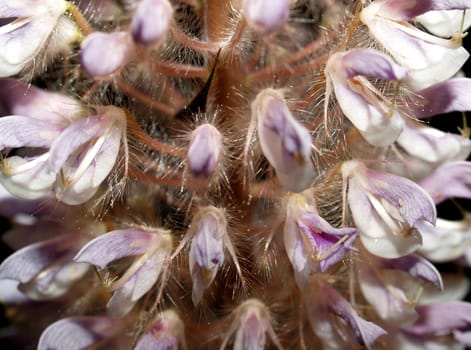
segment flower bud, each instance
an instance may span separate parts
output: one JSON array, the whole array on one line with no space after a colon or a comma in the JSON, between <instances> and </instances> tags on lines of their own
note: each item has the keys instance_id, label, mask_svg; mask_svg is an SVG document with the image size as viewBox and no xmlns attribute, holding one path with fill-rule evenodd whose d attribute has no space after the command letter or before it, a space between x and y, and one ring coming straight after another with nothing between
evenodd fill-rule
<instances>
[{"instance_id":1,"label":"flower bud","mask_svg":"<svg viewBox=\"0 0 471 350\"><path fill-rule=\"evenodd\" d=\"M252 118L256 118L258 122L258 136L263 153L271 165L275 168L277 176L282 186L289 191L300 192L304 190L310 186L314 180L315 176L315 172L311 158L311 137L309 131L297 121L293 117L286 104L282 95L279 91L271 89L265 89L258 94L255 100L252 104Z\"/></svg>"},{"instance_id":2,"label":"flower bud","mask_svg":"<svg viewBox=\"0 0 471 350\"><path fill-rule=\"evenodd\" d=\"M173 9L168 0L141 0L135 13L131 25L131 32L133 40L137 43L148 45L156 42L162 39L168 31L173 14Z\"/></svg>"},{"instance_id":3,"label":"flower bud","mask_svg":"<svg viewBox=\"0 0 471 350\"><path fill-rule=\"evenodd\" d=\"M289 14L289 0L245 0L243 3L244 16L248 24L256 30L265 33L272 32L279 28L287 21Z\"/></svg>"},{"instance_id":4,"label":"flower bud","mask_svg":"<svg viewBox=\"0 0 471 350\"><path fill-rule=\"evenodd\" d=\"M224 246L227 233L226 229L227 223L222 211L213 207L205 207L196 216L194 220L196 226L196 232L191 241L191 247L189 255L189 261L190 271L193 283L192 298L195 305L199 303L203 295L204 291L213 281L220 267L224 261Z\"/></svg>"},{"instance_id":5,"label":"flower bud","mask_svg":"<svg viewBox=\"0 0 471 350\"><path fill-rule=\"evenodd\" d=\"M87 36L81 45L80 62L83 69L89 74L94 77L105 78L119 71L129 60L132 54L133 48L132 42L129 39L128 33L124 32L116 32L110 33L96 32Z\"/></svg>"},{"instance_id":6,"label":"flower bud","mask_svg":"<svg viewBox=\"0 0 471 350\"><path fill-rule=\"evenodd\" d=\"M208 179L212 177L216 171L218 166L222 144L221 135L219 131L215 127L210 124L203 124L192 132L188 155L189 170L193 176Z\"/></svg>"}]
</instances>

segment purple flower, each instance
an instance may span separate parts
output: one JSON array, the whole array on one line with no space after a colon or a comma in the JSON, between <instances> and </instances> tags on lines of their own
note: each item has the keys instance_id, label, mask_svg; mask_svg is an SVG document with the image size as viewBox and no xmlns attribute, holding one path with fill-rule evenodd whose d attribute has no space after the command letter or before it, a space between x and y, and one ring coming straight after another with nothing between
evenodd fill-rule
<instances>
[{"instance_id":1,"label":"purple flower","mask_svg":"<svg viewBox=\"0 0 471 350\"><path fill-rule=\"evenodd\" d=\"M343 112L358 130L367 142L375 146L387 146L396 140L402 130L404 122L392 103L386 100L365 77L377 78L390 81L401 80L406 76L406 70L394 63L385 55L371 49L356 49L346 52L339 52L330 56L326 64L325 72L327 79L325 107L325 118L327 118L327 111L331 89L335 92L336 98Z\"/></svg>"},{"instance_id":2,"label":"purple flower","mask_svg":"<svg viewBox=\"0 0 471 350\"><path fill-rule=\"evenodd\" d=\"M201 301L205 290L209 287L215 278L220 266L223 264L225 257L224 250L227 249L233 260L240 278L241 272L234 248L227 232L227 222L225 216L224 210L211 206L200 208L193 218L191 226L173 254L171 258L175 257L190 240L191 242L191 248L189 254L189 264L190 272L193 284L192 295L192 300L195 306Z\"/></svg>"},{"instance_id":3,"label":"purple flower","mask_svg":"<svg viewBox=\"0 0 471 350\"><path fill-rule=\"evenodd\" d=\"M376 0L363 9L360 15L361 21L368 26L370 32L400 65L408 69L407 84L415 90L421 90L451 77L460 69L469 56L468 52L461 46L461 38L448 40L437 37L422 31L408 22L415 17L433 10L446 10L471 8L470 2L466 0L458 0L446 1L438 0L416 1L412 3L408 0Z\"/></svg>"},{"instance_id":4,"label":"purple flower","mask_svg":"<svg viewBox=\"0 0 471 350\"><path fill-rule=\"evenodd\" d=\"M110 314L114 316L120 316L129 312L138 300L148 292L153 287L166 263L172 248L172 240L170 235L164 231L159 231L155 233L133 230L115 230L100 236L86 244L74 257L74 261L87 263L97 266L100 270L104 268L111 262L123 257L132 256L137 256L133 263L120 278L111 285L111 288L114 292L107 305Z\"/></svg>"},{"instance_id":5,"label":"purple flower","mask_svg":"<svg viewBox=\"0 0 471 350\"><path fill-rule=\"evenodd\" d=\"M368 251L378 256L388 258L395 258L409 254L418 249L422 243L422 239L418 229L420 224L424 222L435 223L436 217L436 209L434 203L425 191L417 184L405 178L379 171L369 169L359 161L352 160L344 163L342 167L342 172L345 183L349 208L360 234L360 238L363 244Z\"/></svg>"},{"instance_id":6,"label":"purple flower","mask_svg":"<svg viewBox=\"0 0 471 350\"><path fill-rule=\"evenodd\" d=\"M11 0L0 3L0 19L7 19L7 23L0 26L0 45L2 49L0 53L0 77L6 77L16 75L29 66L33 66L38 55L44 50L49 54L54 54L73 41L79 38L80 34L77 27L64 15L69 5L67 1L59 0ZM9 23L8 19L15 19Z\"/></svg>"},{"instance_id":7,"label":"purple flower","mask_svg":"<svg viewBox=\"0 0 471 350\"><path fill-rule=\"evenodd\" d=\"M278 178L281 184L286 190L294 192L301 192L310 186L314 180L316 175L311 159L312 140L309 131L297 121L293 117L287 106L283 96L280 91L271 89L265 89L259 93L252 104L252 118L257 120L259 140L263 153L275 170Z\"/></svg>"},{"instance_id":8,"label":"purple flower","mask_svg":"<svg viewBox=\"0 0 471 350\"><path fill-rule=\"evenodd\" d=\"M15 195L30 199L39 198L54 190L58 199L68 204L80 204L91 198L112 169L116 161L126 126L126 117L122 110L112 106L100 107L100 114L83 118L68 119L64 116L50 114L50 120L43 120L36 117L19 116L15 115L0 118L0 131L4 136L0 142L0 150L28 147L38 149L38 151L29 156L22 157L14 155L3 159L0 180L5 187Z\"/></svg>"},{"instance_id":9,"label":"purple flower","mask_svg":"<svg viewBox=\"0 0 471 350\"><path fill-rule=\"evenodd\" d=\"M137 43L145 45L155 44L164 38L170 26L171 21L173 17L173 9L168 0L141 0L134 15L131 25L131 32L133 40Z\"/></svg>"},{"instance_id":10,"label":"purple flower","mask_svg":"<svg viewBox=\"0 0 471 350\"><path fill-rule=\"evenodd\" d=\"M342 260L344 256L351 248L357 236L357 232L355 228L345 228L337 229L333 227L319 215L314 204L308 204L305 195L291 195L288 201L284 230L284 239L286 251L295 271L296 278L299 286L303 288L309 275L316 272L324 272Z\"/></svg>"},{"instance_id":11,"label":"purple flower","mask_svg":"<svg viewBox=\"0 0 471 350\"><path fill-rule=\"evenodd\" d=\"M371 259L370 263L358 264L356 266L359 287L365 299L372 305L376 312L382 319L390 324L397 325L404 325L413 323L417 318L415 307L421 294L423 286L422 282L426 282L443 291L443 283L440 275L437 269L428 261L416 255L411 255L395 259Z\"/></svg>"},{"instance_id":12,"label":"purple flower","mask_svg":"<svg viewBox=\"0 0 471 350\"><path fill-rule=\"evenodd\" d=\"M222 144L222 138L220 132L215 127L210 124L204 124L196 128L192 133L188 153L188 165L191 174L196 177L202 177L209 180L217 171L219 163Z\"/></svg>"}]
</instances>

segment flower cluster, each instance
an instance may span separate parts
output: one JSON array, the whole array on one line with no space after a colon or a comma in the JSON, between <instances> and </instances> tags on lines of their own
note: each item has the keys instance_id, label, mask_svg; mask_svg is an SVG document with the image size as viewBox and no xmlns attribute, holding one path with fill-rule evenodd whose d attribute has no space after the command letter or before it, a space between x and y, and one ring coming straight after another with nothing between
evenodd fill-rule
<instances>
[{"instance_id":1,"label":"flower cluster","mask_svg":"<svg viewBox=\"0 0 471 350\"><path fill-rule=\"evenodd\" d=\"M471 143L464 113L471 110L471 80L460 73L470 54L462 45L471 21L471 0L275 0L80 0L7 0L0 3L0 214L7 224L2 239L13 251L0 265L0 298L10 318L9 340L19 346L37 344L38 349L267 349L463 349L471 344L471 304L461 301L470 288L462 268L471 265L471 214L454 199L471 199ZM462 112L464 124L458 134L430 127L429 118L449 112ZM444 201L455 202L460 221L442 217L436 206ZM449 262L456 272L442 274L434 263Z\"/></svg>"}]
</instances>

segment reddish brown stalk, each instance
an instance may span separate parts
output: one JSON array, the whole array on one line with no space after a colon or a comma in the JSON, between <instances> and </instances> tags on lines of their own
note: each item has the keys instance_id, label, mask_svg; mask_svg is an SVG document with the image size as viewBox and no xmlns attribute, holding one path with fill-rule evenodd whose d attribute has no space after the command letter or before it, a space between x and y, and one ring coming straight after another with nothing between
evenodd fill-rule
<instances>
[{"instance_id":1,"label":"reddish brown stalk","mask_svg":"<svg viewBox=\"0 0 471 350\"><path fill-rule=\"evenodd\" d=\"M167 105L156 100L135 88L126 83L123 79L117 79L117 84L120 89L125 93L129 95L137 100L142 103L146 104L146 106L156 110L170 116L176 115L177 110Z\"/></svg>"}]
</instances>

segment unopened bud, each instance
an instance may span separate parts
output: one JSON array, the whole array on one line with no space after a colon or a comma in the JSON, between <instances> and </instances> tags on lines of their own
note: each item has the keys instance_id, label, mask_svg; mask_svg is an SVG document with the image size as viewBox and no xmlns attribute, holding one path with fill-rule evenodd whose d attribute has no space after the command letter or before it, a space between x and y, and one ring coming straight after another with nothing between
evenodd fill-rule
<instances>
[{"instance_id":1,"label":"unopened bud","mask_svg":"<svg viewBox=\"0 0 471 350\"><path fill-rule=\"evenodd\" d=\"M203 124L193 131L188 152L188 163L190 172L196 177L200 177L208 179L211 178L217 169L219 161L222 143L221 133L211 124Z\"/></svg>"},{"instance_id":2,"label":"unopened bud","mask_svg":"<svg viewBox=\"0 0 471 350\"><path fill-rule=\"evenodd\" d=\"M309 131L297 121L293 117L287 106L282 94L279 91L271 89L265 89L258 94L255 100L252 104L252 110L253 118L257 118L258 134L259 140L263 153L275 170L278 178L282 186L286 189L293 192L300 192L308 188L312 183L315 177L315 173L311 158L311 151L312 143Z\"/></svg>"},{"instance_id":3,"label":"unopened bud","mask_svg":"<svg viewBox=\"0 0 471 350\"><path fill-rule=\"evenodd\" d=\"M115 32L111 33L95 32L86 37L81 46L80 60L81 66L87 73L94 77L107 77L119 71L129 60L132 54L133 48L132 42L129 39L128 33L124 32Z\"/></svg>"},{"instance_id":4,"label":"unopened bud","mask_svg":"<svg viewBox=\"0 0 471 350\"><path fill-rule=\"evenodd\" d=\"M168 0L141 0L131 23L131 32L133 40L137 43L148 45L157 42L163 38L167 32L173 15L173 9Z\"/></svg>"},{"instance_id":5,"label":"unopened bud","mask_svg":"<svg viewBox=\"0 0 471 350\"><path fill-rule=\"evenodd\" d=\"M288 19L289 13L289 0L245 0L243 3L244 16L248 24L256 30L262 32L272 32L284 25Z\"/></svg>"}]
</instances>

